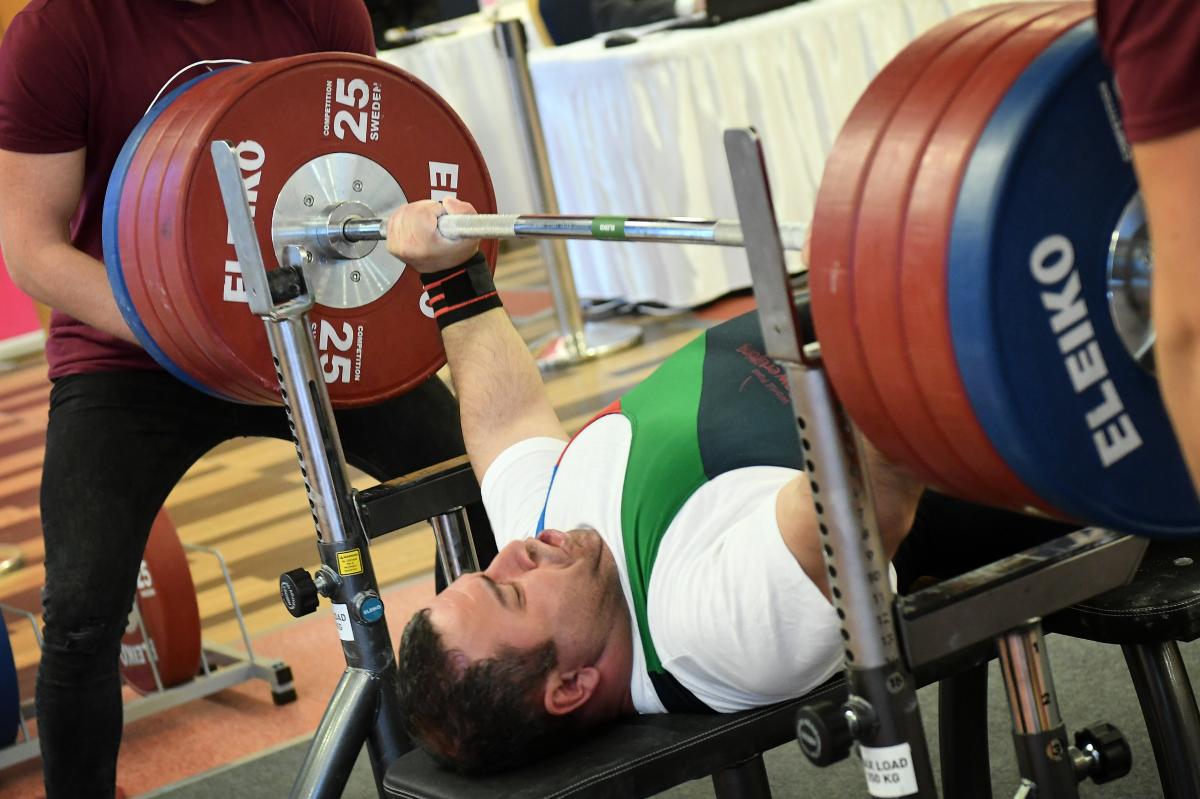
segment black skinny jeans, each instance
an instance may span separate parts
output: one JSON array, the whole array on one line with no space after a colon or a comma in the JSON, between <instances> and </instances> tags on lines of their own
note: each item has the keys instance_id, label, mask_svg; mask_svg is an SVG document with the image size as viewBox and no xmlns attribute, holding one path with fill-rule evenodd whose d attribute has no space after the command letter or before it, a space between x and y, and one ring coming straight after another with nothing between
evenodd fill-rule
<instances>
[{"instance_id":1,"label":"black skinny jeans","mask_svg":"<svg viewBox=\"0 0 1200 799\"><path fill-rule=\"evenodd\" d=\"M220 442L246 435L291 439L284 409L238 405L201 394L161 371L129 371L70 376L58 380L52 388L41 494L41 510L45 542L44 645L37 681L37 712L47 799L112 798L122 726L119 650L151 522L176 483L196 460ZM347 460L381 482L458 455L464 452L456 405L447 387L434 378L408 394L374 407L337 412L337 421ZM473 531L481 545L480 560L487 563L495 546L481 506L469 510Z\"/></svg>"}]
</instances>

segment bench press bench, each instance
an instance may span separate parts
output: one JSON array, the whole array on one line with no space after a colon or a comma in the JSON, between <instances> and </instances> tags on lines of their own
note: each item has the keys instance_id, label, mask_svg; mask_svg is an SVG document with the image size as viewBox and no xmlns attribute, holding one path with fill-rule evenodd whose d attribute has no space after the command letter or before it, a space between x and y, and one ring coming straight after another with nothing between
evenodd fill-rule
<instances>
[{"instance_id":1,"label":"bench press bench","mask_svg":"<svg viewBox=\"0 0 1200 799\"><path fill-rule=\"evenodd\" d=\"M823 702L841 706L848 689L839 677L799 699L748 712L715 716L680 714L623 718L567 752L556 755L550 761L484 778L467 777L442 770L421 750L410 751L392 764L384 782L385 795L397 799L493 798L542 799L650 796L689 781L711 776L717 799L760 799L771 796L761 753L796 739L796 713L805 706ZM1200 796L1200 713L1176 643L1200 638L1200 545L1152 545L1131 584L1048 616L1045 622L1047 632L1122 646L1146 723L1166 799ZM963 655L945 666L939 684L939 717L944 795L988 799L992 794L988 752L987 671L995 649L973 649L976 662L965 665ZM928 669L919 675L926 685L938 680L936 672ZM1195 558L1194 564L1176 565Z\"/></svg>"},{"instance_id":2,"label":"bench press bench","mask_svg":"<svg viewBox=\"0 0 1200 799\"><path fill-rule=\"evenodd\" d=\"M771 796L761 754L796 738L796 714L802 708L823 703L839 708L848 693L844 680L837 678L796 700L742 713L715 715L670 714L624 718L546 762L483 778L462 776L439 768L423 750L409 751L389 766L383 785L386 796L398 799L489 798L538 799L650 796L689 781L711 776L717 799L760 799ZM1143 711L1166 799L1200 796L1200 714L1176 643L1200 638L1200 543L1152 543L1129 584L1046 616L1045 631L1122 646ZM939 682L942 779L947 796L991 797L987 731L987 670L996 648L988 641L913 671L922 686ZM478 487L464 457L358 494L367 535L375 536L422 520L453 516L453 509L479 501ZM434 522L440 550L464 552L462 539L446 538L447 525ZM845 747L847 739L827 741L835 749Z\"/></svg>"}]
</instances>

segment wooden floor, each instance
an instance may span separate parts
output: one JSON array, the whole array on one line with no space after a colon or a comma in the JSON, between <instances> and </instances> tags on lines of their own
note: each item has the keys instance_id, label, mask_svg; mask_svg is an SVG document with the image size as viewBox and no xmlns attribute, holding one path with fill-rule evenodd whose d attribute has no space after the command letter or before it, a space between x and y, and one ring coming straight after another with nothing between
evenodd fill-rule
<instances>
[{"instance_id":1,"label":"wooden floor","mask_svg":"<svg viewBox=\"0 0 1200 799\"><path fill-rule=\"evenodd\" d=\"M218 548L227 560L252 636L292 622L277 596L278 574L301 565L313 570L318 564L307 502L291 442L245 438L222 445L201 459L184 477L166 503L184 541ZM0 545L17 545L27 560L22 570L0 578L0 603L38 613L44 554L37 509L49 387L43 362L14 365L0 375ZM584 365L546 375L547 386L560 415L572 431L646 375L666 356L714 321L732 315L750 305L747 297L734 297L701 312L668 317L620 317L616 323L642 325L646 342L625 352ZM506 252L497 277L506 306L532 347L555 326L538 249L527 247ZM372 543L372 555L382 586L431 571L434 555L429 527L422 524ZM231 642L239 636L224 584L213 559L200 555L190 556L206 640ZM24 697L30 696L39 651L30 625L9 614L7 620ZM373 482L361 474L353 480L360 489Z\"/></svg>"}]
</instances>

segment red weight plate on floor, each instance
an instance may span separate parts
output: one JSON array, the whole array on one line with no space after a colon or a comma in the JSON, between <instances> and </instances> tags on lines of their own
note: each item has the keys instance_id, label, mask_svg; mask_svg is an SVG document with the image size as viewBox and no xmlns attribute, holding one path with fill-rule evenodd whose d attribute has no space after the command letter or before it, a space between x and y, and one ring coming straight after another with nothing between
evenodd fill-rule
<instances>
[{"instance_id":1,"label":"red weight plate on floor","mask_svg":"<svg viewBox=\"0 0 1200 799\"><path fill-rule=\"evenodd\" d=\"M895 431L921 459L927 473L938 475L938 486L956 495L996 503L1001 497L972 459L962 457L942 430L937 419L922 398L914 374L914 351L920 351L924 342L907 339L901 315L900 258L910 188L933 130L984 55L1003 45L1005 39L1054 9L1030 4L999 15L965 33L935 57L920 74L914 74L910 89L880 138L864 184L854 243L854 306L867 369Z\"/></svg>"},{"instance_id":2,"label":"red weight plate on floor","mask_svg":"<svg viewBox=\"0 0 1200 799\"><path fill-rule=\"evenodd\" d=\"M229 371L227 365L235 355L223 347L212 320L193 302L188 292L186 276L172 256L173 248L163 246L160 229L174 222L165 214L171 203L163 203L163 193L177 164L186 159L195 145L179 133L201 122L205 118L204 109L219 100L239 78L247 79L246 73L269 69L269 64L254 64L227 70L205 82L179 98L171 115L165 115L147 169L147 175L157 178L150 191L143 193L139 216L146 221L140 232L141 247L147 254L144 270L170 299L172 324L168 333L178 348L188 353L205 380L231 398L250 403L269 402L258 386Z\"/></svg>"},{"instance_id":3,"label":"red weight plate on floor","mask_svg":"<svg viewBox=\"0 0 1200 799\"><path fill-rule=\"evenodd\" d=\"M226 92L197 115L181 139L162 190L159 228L163 268L185 276L190 299L210 322L216 339L236 357L224 367L263 392L264 401L277 395L277 384L261 323L246 307L208 147L212 138L237 142L243 178L254 199L260 243L270 263L281 242L272 240L272 225L302 222L331 202L362 197L371 213L382 216L401 203L453 192L485 214L496 208L483 157L459 119L443 101L411 76L376 60L345 55L322 54L269 63L271 72L248 79L232 76ZM445 362L435 323L421 308L422 291L417 274L390 258L382 244L360 260L316 264L305 271L319 304L312 314L315 334L331 397L337 406L356 406L378 401L417 385ZM487 242L483 251L494 265L497 242Z\"/></svg>"},{"instance_id":4,"label":"red weight plate on floor","mask_svg":"<svg viewBox=\"0 0 1200 799\"><path fill-rule=\"evenodd\" d=\"M122 642L120 668L124 680L139 693L150 693L157 689L151 665L153 658L164 688L179 685L194 678L200 666L201 648L200 620L196 594L185 554L175 528L165 511L160 511L153 524L137 581L136 598ZM141 633L143 626L150 641L146 642Z\"/></svg>"},{"instance_id":5,"label":"red weight plate on floor","mask_svg":"<svg viewBox=\"0 0 1200 799\"><path fill-rule=\"evenodd\" d=\"M189 333L205 326L203 321L185 316L184 295L166 285L160 272L160 257L157 246L158 231L157 204L161 193L164 168L169 162L161 150L164 135L181 115L188 116L179 102L185 94L163 112L145 136L130 165L121 201L120 236L129 293L147 330L169 358L192 377L220 394L236 401L249 402L253 397L225 379L219 364L212 359L207 348L192 343ZM198 91L214 81L220 82L225 75L217 75L189 90Z\"/></svg>"},{"instance_id":6,"label":"red weight plate on floor","mask_svg":"<svg viewBox=\"0 0 1200 799\"><path fill-rule=\"evenodd\" d=\"M1090 3L1060 4L1052 13L1027 26L1020 15L1011 18L1019 31L983 58L941 120L928 145L920 169L912 185L901 257L901 303L906 337L912 344L914 372L924 400L947 437L962 457L971 460L998 492L1000 503L1015 507L1031 506L1058 515L1026 485L1001 458L982 429L968 399L956 361L948 315L946 250L954 217L958 187L977 140L995 108L1015 79L1053 40L1092 14Z\"/></svg>"},{"instance_id":7,"label":"red weight plate on floor","mask_svg":"<svg viewBox=\"0 0 1200 799\"><path fill-rule=\"evenodd\" d=\"M839 397L865 436L890 458L905 463L930 482L939 482L939 476L926 466L891 423L872 379L861 346L854 302L854 239L864 184L880 136L907 93L913 81L934 58L961 37L1003 11L991 7L960 15L930 30L899 53L869 85L845 123L826 163L814 213L810 274L813 314L824 362Z\"/></svg>"}]
</instances>

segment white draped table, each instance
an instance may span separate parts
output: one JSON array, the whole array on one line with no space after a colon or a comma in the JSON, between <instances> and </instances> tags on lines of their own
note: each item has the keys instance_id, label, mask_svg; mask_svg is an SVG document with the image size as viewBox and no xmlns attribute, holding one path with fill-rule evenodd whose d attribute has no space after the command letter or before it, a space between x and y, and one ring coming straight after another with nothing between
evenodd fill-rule
<instances>
[{"instance_id":1,"label":"white draped table","mask_svg":"<svg viewBox=\"0 0 1200 799\"><path fill-rule=\"evenodd\" d=\"M874 74L911 39L954 13L982 4L974 0L816 0L714 28L653 34L631 45L605 49L602 37L531 54L530 63L561 212L737 217L721 136L727 127L753 125L763 137L778 211L782 220L809 220L826 157L845 118ZM622 245L571 241L569 251L580 296L693 306L751 284L745 257L741 250L671 245Z\"/></svg>"}]
</instances>

